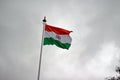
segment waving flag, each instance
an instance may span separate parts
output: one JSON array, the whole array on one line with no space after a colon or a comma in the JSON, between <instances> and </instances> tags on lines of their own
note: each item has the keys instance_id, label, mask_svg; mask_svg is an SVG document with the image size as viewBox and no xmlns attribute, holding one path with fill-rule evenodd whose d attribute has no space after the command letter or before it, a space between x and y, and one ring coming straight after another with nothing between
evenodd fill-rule
<instances>
[{"instance_id":1,"label":"waving flag","mask_svg":"<svg viewBox=\"0 0 120 80\"><path fill-rule=\"evenodd\" d=\"M61 48L65 49L69 49L69 48L71 45L72 37L71 39L70 34L72 31L67 30L60 28L52 26L46 24L45 26L44 39L44 45L55 45Z\"/></svg>"}]
</instances>

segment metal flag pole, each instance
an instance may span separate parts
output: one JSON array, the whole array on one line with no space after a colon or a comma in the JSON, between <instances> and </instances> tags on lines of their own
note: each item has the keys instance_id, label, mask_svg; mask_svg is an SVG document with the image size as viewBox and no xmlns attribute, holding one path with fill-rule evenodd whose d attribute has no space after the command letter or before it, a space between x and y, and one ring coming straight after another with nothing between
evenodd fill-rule
<instances>
[{"instance_id":1,"label":"metal flag pole","mask_svg":"<svg viewBox=\"0 0 120 80\"><path fill-rule=\"evenodd\" d=\"M44 17L43 22L43 26L42 37L41 44L40 55L39 62L38 73L37 80L41 80L40 79L41 65L42 55L42 51L44 38L44 32L46 21L47 23L46 17Z\"/></svg>"}]
</instances>

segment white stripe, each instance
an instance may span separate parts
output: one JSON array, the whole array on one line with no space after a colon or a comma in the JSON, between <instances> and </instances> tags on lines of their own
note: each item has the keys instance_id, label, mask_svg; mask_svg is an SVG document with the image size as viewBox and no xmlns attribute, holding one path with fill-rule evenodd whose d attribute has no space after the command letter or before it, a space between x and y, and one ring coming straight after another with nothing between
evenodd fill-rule
<instances>
[{"instance_id":1,"label":"white stripe","mask_svg":"<svg viewBox=\"0 0 120 80\"><path fill-rule=\"evenodd\" d=\"M49 32L45 31L44 36L44 38L50 38L51 37L55 39L56 40L58 40L63 43L71 43L72 39L69 35L60 35L56 34L53 32Z\"/></svg>"}]
</instances>

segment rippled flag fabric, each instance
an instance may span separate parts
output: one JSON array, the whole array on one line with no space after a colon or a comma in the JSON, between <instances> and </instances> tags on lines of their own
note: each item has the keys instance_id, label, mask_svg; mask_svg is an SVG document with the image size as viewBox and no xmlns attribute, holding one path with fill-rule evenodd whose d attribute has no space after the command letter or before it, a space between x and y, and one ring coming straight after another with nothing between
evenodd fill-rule
<instances>
[{"instance_id":1,"label":"rippled flag fabric","mask_svg":"<svg viewBox=\"0 0 120 80\"><path fill-rule=\"evenodd\" d=\"M71 45L72 39L70 36L70 33L73 32L65 29L64 29L56 27L49 25L46 24L45 26L44 37L44 45L55 45L61 48L65 49L69 49Z\"/></svg>"}]
</instances>

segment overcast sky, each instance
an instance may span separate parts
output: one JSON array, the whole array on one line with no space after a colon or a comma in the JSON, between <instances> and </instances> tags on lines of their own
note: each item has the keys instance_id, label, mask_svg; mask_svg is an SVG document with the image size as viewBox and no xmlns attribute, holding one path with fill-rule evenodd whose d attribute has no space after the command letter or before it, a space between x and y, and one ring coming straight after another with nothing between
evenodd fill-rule
<instances>
[{"instance_id":1,"label":"overcast sky","mask_svg":"<svg viewBox=\"0 0 120 80\"><path fill-rule=\"evenodd\" d=\"M59 48L55 46L43 46L42 66L41 69L41 80L104 80L106 77L116 75L114 70L116 66L120 64L119 62L120 54L120 0L0 0L0 80L37 80L38 64L39 63L40 47L43 27L42 22L43 17L46 16L47 18L47 24L48 24L74 31L70 34L72 38L72 43L69 50Z\"/></svg>"}]
</instances>

